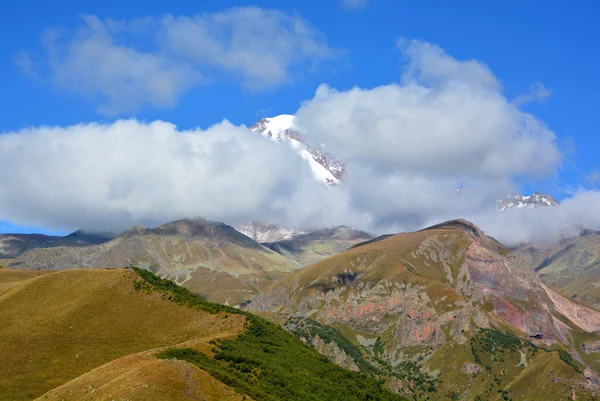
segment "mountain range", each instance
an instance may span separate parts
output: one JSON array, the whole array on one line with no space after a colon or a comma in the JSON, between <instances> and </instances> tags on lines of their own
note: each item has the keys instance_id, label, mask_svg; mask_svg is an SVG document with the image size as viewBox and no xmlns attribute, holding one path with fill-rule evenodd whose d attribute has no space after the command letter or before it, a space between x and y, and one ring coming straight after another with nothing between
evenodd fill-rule
<instances>
[{"instance_id":1,"label":"mountain range","mask_svg":"<svg viewBox=\"0 0 600 401\"><path fill-rule=\"evenodd\" d=\"M589 252L597 243L598 233L588 232L545 249L522 247L511 251L466 220L453 220L419 231L378 237L344 226L290 233L278 241L260 243L226 224L202 219L183 219L155 228L135 227L99 244L34 248L11 260L9 268L0 269L0 338L11 363L22 363L23 377L16 372L0 379L0 399L32 399L46 393L42 399L81 399L85 393L92 399L161 399L166 394L180 394L167 399L187 399L187 394L206 399L366 399L469 400L594 399L600 388L600 312L583 304L594 306L595 261ZM330 359L342 370L323 369L320 380L339 380L328 376L361 373L343 380L376 380L364 384L374 398L329 395L322 398L296 393L299 380L288 376L308 374ZM331 381L318 391L339 391ZM39 305L46 305L43 315L32 312ZM586 272L587 287L576 280ZM296 359L308 371L296 372ZM572 261L579 263L572 274ZM135 329L135 335L120 335ZM322 361L311 352L323 354ZM572 284L579 289L569 294ZM134 271L121 268L136 265ZM102 319L93 318L102 310ZM169 326L156 332L160 324Z\"/></svg>"},{"instance_id":2,"label":"mountain range","mask_svg":"<svg viewBox=\"0 0 600 401\"><path fill-rule=\"evenodd\" d=\"M256 220L235 228L225 223L196 218L178 220L153 228L135 226L117 235L77 231L64 237L29 234L0 234L0 348L5 356L0 384L0 400L156 399L255 400L510 400L597 399L600 388L600 233L588 230L551 244L525 244L510 250L467 220L451 220L419 231L379 236L345 226L294 229ZM314 144L292 115L261 119L250 130L296 150L309 165L316 180L326 186L344 186L346 163ZM560 206L553 197L539 192L529 196L511 195L497 202L496 210Z\"/></svg>"},{"instance_id":3,"label":"mountain range","mask_svg":"<svg viewBox=\"0 0 600 401\"><path fill-rule=\"evenodd\" d=\"M104 239L99 243L89 242L86 247L79 241L76 246L68 246L75 236L54 239L44 247L36 247L37 242L28 245L31 249L23 254L11 249L11 256L17 256L5 263L12 268L32 270L54 270L96 268L117 268L129 266L137 266L151 271L164 278L169 279L212 301L234 305L248 301L260 288L290 272L343 250L357 243L373 237L369 234L345 227L314 231L308 234L300 234L292 239L261 244L226 224L202 219L185 219L165 224L154 229L143 227L134 227L109 240Z\"/></svg>"},{"instance_id":4,"label":"mountain range","mask_svg":"<svg viewBox=\"0 0 600 401\"><path fill-rule=\"evenodd\" d=\"M89 233L78 230L64 237L58 236L51 236L40 234L0 234L0 259L10 259L15 258L32 249L39 248L47 248L61 246L69 246L74 247L101 244L110 240L114 236L110 234L94 233Z\"/></svg>"},{"instance_id":5,"label":"mountain range","mask_svg":"<svg viewBox=\"0 0 600 401\"><path fill-rule=\"evenodd\" d=\"M366 364L394 376L394 371L411 383L407 389L405 380L398 386L417 399L447 399L443 396L432 396L426 391L432 383L444 389L444 394L460 395L460 399L497 399L506 395L509 399L568 399L575 387L576 393L592 396L586 391L600 383L597 373L600 360L594 350L599 343L600 313L571 301L541 283L533 270L500 244L469 222L459 220L443 223L418 232L388 236L360 245L294 273L271 285L253 299L247 309L281 322L345 368L356 369ZM333 327L364 352L358 355L330 336L324 337L320 324ZM407 372L397 373L397 368L418 365L412 377ZM568 351L574 360L561 354ZM584 372L578 379L576 371Z\"/></svg>"}]
</instances>

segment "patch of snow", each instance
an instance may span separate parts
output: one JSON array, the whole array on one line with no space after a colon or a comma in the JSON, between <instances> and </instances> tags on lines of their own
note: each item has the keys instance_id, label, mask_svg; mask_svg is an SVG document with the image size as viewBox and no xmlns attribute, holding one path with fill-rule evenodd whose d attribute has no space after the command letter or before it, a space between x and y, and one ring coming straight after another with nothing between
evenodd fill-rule
<instances>
[{"instance_id":1,"label":"patch of snow","mask_svg":"<svg viewBox=\"0 0 600 401\"><path fill-rule=\"evenodd\" d=\"M294 236L305 232L294 230L289 228L281 227L272 224L268 224L256 221L252 221L236 228L237 231L260 243L272 242L276 242L292 238Z\"/></svg>"},{"instance_id":2,"label":"patch of snow","mask_svg":"<svg viewBox=\"0 0 600 401\"><path fill-rule=\"evenodd\" d=\"M552 207L557 206L560 204L549 195L537 192L535 194L527 196L519 195L521 194L513 195L509 195L505 198L497 202L497 210L502 211L512 208L525 208Z\"/></svg>"},{"instance_id":3,"label":"patch of snow","mask_svg":"<svg viewBox=\"0 0 600 401\"><path fill-rule=\"evenodd\" d=\"M328 186L340 185L340 179L345 172L345 165L334 156L326 152L322 148L310 146L306 141L306 133L298 127L295 116L285 114L274 117L262 119L250 127L251 130L269 138L274 141L287 143L298 152L300 156L308 162L314 177L319 182Z\"/></svg>"}]
</instances>

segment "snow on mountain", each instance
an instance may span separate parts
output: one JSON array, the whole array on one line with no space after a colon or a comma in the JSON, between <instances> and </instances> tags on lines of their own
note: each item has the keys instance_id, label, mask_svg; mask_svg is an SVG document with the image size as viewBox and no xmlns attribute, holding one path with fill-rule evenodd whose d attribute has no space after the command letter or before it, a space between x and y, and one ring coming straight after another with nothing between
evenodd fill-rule
<instances>
[{"instance_id":1,"label":"snow on mountain","mask_svg":"<svg viewBox=\"0 0 600 401\"><path fill-rule=\"evenodd\" d=\"M293 236L304 233L304 232L276 226L277 225L263 223L258 221L252 221L236 228L237 231L251 238L260 243L272 242L276 242L292 238Z\"/></svg>"},{"instance_id":2,"label":"snow on mountain","mask_svg":"<svg viewBox=\"0 0 600 401\"><path fill-rule=\"evenodd\" d=\"M497 210L502 211L512 208L526 208L549 207L558 206L559 204L556 200L549 195L537 192L529 196L524 196L519 194L515 195L509 195L504 199L497 201Z\"/></svg>"},{"instance_id":3,"label":"snow on mountain","mask_svg":"<svg viewBox=\"0 0 600 401\"><path fill-rule=\"evenodd\" d=\"M295 116L291 115L280 115L275 117L262 119L249 128L254 132L257 132L277 142L286 142L296 150L309 164L314 177L320 182L328 186L334 186L339 185L345 172L345 164L340 160L320 147L310 144L304 131L297 125Z\"/></svg>"}]
</instances>

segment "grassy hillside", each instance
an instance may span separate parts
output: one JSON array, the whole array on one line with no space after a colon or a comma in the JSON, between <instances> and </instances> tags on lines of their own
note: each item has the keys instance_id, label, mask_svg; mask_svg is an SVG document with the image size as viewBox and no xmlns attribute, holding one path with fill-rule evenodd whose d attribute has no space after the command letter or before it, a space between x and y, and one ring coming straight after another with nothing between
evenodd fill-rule
<instances>
[{"instance_id":1,"label":"grassy hillside","mask_svg":"<svg viewBox=\"0 0 600 401\"><path fill-rule=\"evenodd\" d=\"M145 270L119 269L94 269L61 271L43 274L2 269L0 280L6 284L0 296L0 350L4 357L0 361L0 400L131 400L182 400L193 399L237 401L245 400L398 400L402 398L387 391L377 378L343 370L279 327L251 314L226 306L208 302L170 281L164 280Z\"/></svg>"},{"instance_id":2,"label":"grassy hillside","mask_svg":"<svg viewBox=\"0 0 600 401\"><path fill-rule=\"evenodd\" d=\"M247 330L233 339L221 339L213 342L214 347L208 353L187 347L177 347L166 350L158 355L159 358L185 360L208 372L214 377L255 400L273 401L278 400L334 401L371 400L402 400L403 398L388 391L380 380L368 375L347 371L335 365L325 357L318 354L315 349L303 343L280 327L257 316L225 306L209 303L169 281L161 279L149 272L135 269L145 280L145 285L140 286L141 291L169 293L173 302L195 309L214 312L219 311L243 314L247 319L246 324Z\"/></svg>"},{"instance_id":3,"label":"grassy hillside","mask_svg":"<svg viewBox=\"0 0 600 401\"><path fill-rule=\"evenodd\" d=\"M0 354L4 356L0 360L0 400L30 400L94 368L121 357L146 350L222 333L235 333L243 328L244 316L236 315L226 319L222 316L190 309L162 299L159 294L148 294L134 290L134 281L139 278L132 270L101 270L91 269L49 273L20 282L0 292ZM0 280L7 281L24 273L1 270Z\"/></svg>"},{"instance_id":4,"label":"grassy hillside","mask_svg":"<svg viewBox=\"0 0 600 401\"><path fill-rule=\"evenodd\" d=\"M121 358L95 369L41 396L37 401L90 400L117 400L140 401L154 400L187 401L191 399L199 399L205 401L251 401L228 386L196 367L184 361L176 360L161 360L148 353L142 353Z\"/></svg>"},{"instance_id":5,"label":"grassy hillside","mask_svg":"<svg viewBox=\"0 0 600 401\"><path fill-rule=\"evenodd\" d=\"M20 270L5 268L0 268L0 293L4 290L10 287L23 281L49 273L50 272L38 271ZM2 266L2 262L0 259L0 266Z\"/></svg>"},{"instance_id":6,"label":"grassy hillside","mask_svg":"<svg viewBox=\"0 0 600 401\"><path fill-rule=\"evenodd\" d=\"M287 276L253 299L247 309L279 322L291 317L319 322L321 326L313 325L298 335L309 340L320 334L316 346L326 354L345 352L337 361L343 366L348 366L347 355L360 367L366 360L388 377L388 384L420 400L497 399L530 400L522 394L510 391L512 381L526 382L540 394L568 396L571 388L576 389L580 400L591 394L586 388L587 378L575 368L584 343L586 352L582 359L593 370L600 345L599 329L600 313L582 307L544 287L532 270L500 244L467 221L451 221L417 232L386 237L360 245ZM542 360L552 363L553 369L541 376L535 375L539 370L528 370L526 365L543 356ZM538 351L538 347L558 347L554 352ZM344 336L354 347L348 345L339 335ZM530 345L530 335L538 343Z\"/></svg>"},{"instance_id":7,"label":"grassy hillside","mask_svg":"<svg viewBox=\"0 0 600 401\"><path fill-rule=\"evenodd\" d=\"M449 399L488 400L569 400L572 389L576 389L580 399L585 400L591 399L591 393L583 389L585 379L576 369L561 360L558 351L545 350L508 332L497 329L483 329L467 343L450 345L439 350L424 364L428 369L436 373L439 379L438 388L443 389L434 399Z\"/></svg>"}]
</instances>

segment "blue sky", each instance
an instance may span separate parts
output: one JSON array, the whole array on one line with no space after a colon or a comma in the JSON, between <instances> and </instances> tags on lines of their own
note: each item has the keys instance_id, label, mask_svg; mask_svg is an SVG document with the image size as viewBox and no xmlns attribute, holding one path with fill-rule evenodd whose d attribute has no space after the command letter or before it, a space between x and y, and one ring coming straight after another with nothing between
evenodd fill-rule
<instances>
[{"instance_id":1,"label":"blue sky","mask_svg":"<svg viewBox=\"0 0 600 401\"><path fill-rule=\"evenodd\" d=\"M457 60L475 59L487 65L501 82L503 95L510 100L528 93L532 85L541 84L552 93L544 101L527 103L520 107L545 123L558 137L558 145L564 155L564 161L555 174L540 180L525 178L518 180L524 192L540 190L562 199L578 186L593 187L586 177L598 170L597 151L600 147L600 117L596 95L600 90L598 43L600 36L595 19L600 10L597 2L521 1L488 2L474 1L412 1L366 0L361 7L349 9L336 0L291 2L275 1L105 1L32 1L12 2L2 5L0 33L5 39L0 51L0 132L9 132L42 125L66 126L83 122L111 122L120 117L151 121L158 119L175 123L179 129L206 128L224 119L236 124L251 124L261 117L296 112L302 102L313 97L319 84L324 83L339 90L346 90L356 86L367 89L400 81L404 61L396 46L397 38L402 37L436 44ZM129 20L145 17L160 18L166 14L190 16L250 5L265 9L276 8L307 21L325 36L327 45L338 52L335 58L313 69L298 72L292 81L271 88L251 89L225 77L185 90L172 107L143 106L136 110L109 115L98 111L98 101L92 96L82 96L60 87L42 71L39 76L25 75L16 63L23 51L36 63L43 58L42 37L49 28L59 28L71 33L82 24L82 15L94 15L100 19ZM54 231L46 227L29 227L2 222L0 231Z\"/></svg>"}]
</instances>

